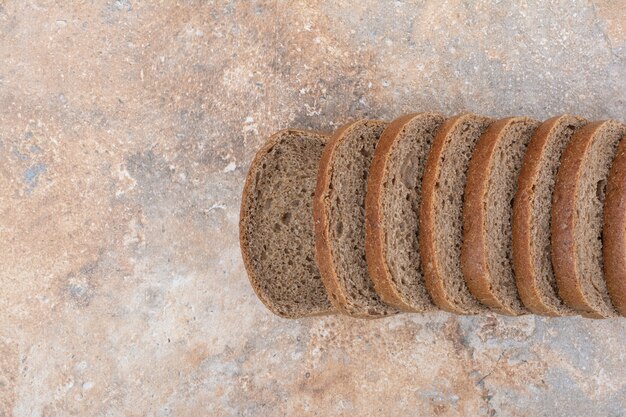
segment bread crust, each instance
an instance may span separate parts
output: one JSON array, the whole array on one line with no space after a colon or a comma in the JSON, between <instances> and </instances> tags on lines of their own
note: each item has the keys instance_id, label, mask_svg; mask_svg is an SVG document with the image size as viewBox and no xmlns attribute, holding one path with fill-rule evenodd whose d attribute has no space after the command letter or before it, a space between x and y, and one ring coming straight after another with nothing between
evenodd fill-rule
<instances>
[{"instance_id":1,"label":"bread crust","mask_svg":"<svg viewBox=\"0 0 626 417\"><path fill-rule=\"evenodd\" d=\"M426 164L422 185L422 198L420 210L420 234L419 238L420 252L423 268L426 287L434 302L439 308L452 313L461 314L475 314L476 312L466 310L449 300L435 245L437 237L435 228L435 198L434 194L441 168L439 162L441 155L445 149L447 136L457 128L458 124L462 123L467 117L475 116L467 113L447 119L440 128L433 142Z\"/></svg>"},{"instance_id":2,"label":"bread crust","mask_svg":"<svg viewBox=\"0 0 626 417\"><path fill-rule=\"evenodd\" d=\"M333 308L309 314L297 315L292 315L286 314L276 309L272 302L270 297L262 291L258 278L253 269L247 231L249 220L248 213L249 199L253 197L252 192L254 177L265 156L274 148L283 137L293 135L300 135L315 136L327 140L328 136L319 132L305 131L293 129L286 129L275 133L269 138L267 142L256 154L252 161L244 184L240 209L239 230L239 242L244 265L251 285L255 293L261 302L273 313L284 318L293 318L313 316L321 316L335 313L336 312Z\"/></svg>"},{"instance_id":3,"label":"bread crust","mask_svg":"<svg viewBox=\"0 0 626 417\"><path fill-rule=\"evenodd\" d=\"M610 171L607 184L607 191L604 209L603 242L604 271L608 290L614 306L621 315L626 317L626 136L621 141Z\"/></svg>"},{"instance_id":4,"label":"bread crust","mask_svg":"<svg viewBox=\"0 0 626 417\"><path fill-rule=\"evenodd\" d=\"M386 237L383 219L384 214L383 207L384 188L387 180L388 166L393 163L390 159L392 150L396 144L396 140L405 127L416 118L436 114L432 113L413 113L398 118L391 122L380 137L372 162L368 179L366 198L366 254L368 269L376 290L384 302L400 310L411 312L423 312L424 310L415 308L402 296L394 282L386 258Z\"/></svg>"},{"instance_id":5,"label":"bread crust","mask_svg":"<svg viewBox=\"0 0 626 417\"><path fill-rule=\"evenodd\" d=\"M330 232L330 219L328 193L333 173L333 161L337 149L348 132L364 120L358 120L342 126L334 133L325 148L320 161L314 200L315 242L316 259L321 273L322 280L327 291L332 304L340 313L354 317L370 319L387 317L382 315L373 315L365 313L357 313L348 308L348 298L341 284L337 274L333 254L333 244ZM372 121L380 123L387 123L382 121Z\"/></svg>"},{"instance_id":6,"label":"bread crust","mask_svg":"<svg viewBox=\"0 0 626 417\"><path fill-rule=\"evenodd\" d=\"M500 314L516 316L524 313L513 309L503 303L492 290L488 261L486 220L487 212L485 203L489 187L490 174L493 168L493 157L503 131L513 123L522 120L531 120L526 118L511 117L498 120L489 127L478 143L472 156L468 172L465 194L465 204L463 212L463 244L461 252L461 263L465 279L472 294L481 302Z\"/></svg>"},{"instance_id":7,"label":"bread crust","mask_svg":"<svg viewBox=\"0 0 626 417\"><path fill-rule=\"evenodd\" d=\"M579 270L576 252L576 204L579 184L583 166L584 156L591 144L594 135L607 121L596 121L588 124L576 133L563 153L555 187L551 217L552 251L552 261L560 296L569 307L579 312L584 316L590 318L604 318L604 315L597 311L586 298L579 277Z\"/></svg>"},{"instance_id":8,"label":"bread crust","mask_svg":"<svg viewBox=\"0 0 626 417\"><path fill-rule=\"evenodd\" d=\"M534 261L533 248L532 224L534 216L534 195L535 185L539 178L541 165L546 147L550 144L549 140L556 129L564 122L584 122L584 119L575 116L561 115L545 121L539 126L528 146L518 181L517 191L514 200L512 229L513 243L513 261L518 291L524 305L533 313L543 315L555 317L576 314L566 306L560 311L545 303L539 285Z\"/></svg>"}]
</instances>

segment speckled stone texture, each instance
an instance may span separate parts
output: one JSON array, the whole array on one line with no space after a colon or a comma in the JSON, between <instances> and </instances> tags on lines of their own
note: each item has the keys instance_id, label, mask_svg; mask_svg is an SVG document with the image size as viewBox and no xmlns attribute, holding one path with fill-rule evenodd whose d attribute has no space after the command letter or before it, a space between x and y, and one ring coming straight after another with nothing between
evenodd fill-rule
<instances>
[{"instance_id":1,"label":"speckled stone texture","mask_svg":"<svg viewBox=\"0 0 626 417\"><path fill-rule=\"evenodd\" d=\"M450 115L467 109L495 116L523 115L543 119L566 111L592 119L626 117L626 3L620 0L527 2L509 1L312 1L286 2L212 1L150 2L122 0L106 2L16 1L0 1L0 416L280 416L284 415L353 416L445 415L502 416L626 416L626 320L551 319L538 317L457 317L444 313L399 316L367 322L335 317L288 321L271 315L254 296L240 258L237 227L241 188L250 160L272 131L288 127L329 130L358 117L391 118L410 111L434 111Z\"/></svg>"}]
</instances>

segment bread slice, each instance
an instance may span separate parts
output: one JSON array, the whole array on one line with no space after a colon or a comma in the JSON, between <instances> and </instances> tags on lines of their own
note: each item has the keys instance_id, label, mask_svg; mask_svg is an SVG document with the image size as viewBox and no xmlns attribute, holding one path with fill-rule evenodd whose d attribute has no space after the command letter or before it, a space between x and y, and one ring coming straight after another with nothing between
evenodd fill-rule
<instances>
[{"instance_id":1,"label":"bread slice","mask_svg":"<svg viewBox=\"0 0 626 417\"><path fill-rule=\"evenodd\" d=\"M552 205L552 197L561 155L575 132L587 122L578 116L562 115L550 119L541 124L532 138L523 160L516 193L514 198L512 239L513 249L513 263L519 295L526 308L533 313L550 316L562 316L575 314L574 310L567 307L559 296L551 261L550 213Z\"/></svg>"},{"instance_id":2,"label":"bread slice","mask_svg":"<svg viewBox=\"0 0 626 417\"><path fill-rule=\"evenodd\" d=\"M607 286L613 305L620 314L626 317L626 138L622 138L608 177L606 198L604 208L603 245L604 270Z\"/></svg>"},{"instance_id":3,"label":"bread slice","mask_svg":"<svg viewBox=\"0 0 626 417\"><path fill-rule=\"evenodd\" d=\"M284 130L273 135L268 142L256 155L252 163L244 186L240 216L240 244L244 262L252 286L259 298L271 311L280 316L290 318L328 314L334 311L325 291L314 256L313 198L319 162L328 137L316 133L293 130Z\"/></svg>"},{"instance_id":4,"label":"bread slice","mask_svg":"<svg viewBox=\"0 0 626 417\"><path fill-rule=\"evenodd\" d=\"M374 155L371 166L366 197L366 255L369 272L377 292L386 303L404 311L417 312L432 310L434 306L426 289L420 262L418 237L419 233L419 208L421 200L421 185L426 159L434 138L444 119L441 115L430 113L416 113L401 117L390 123L381 136Z\"/></svg>"},{"instance_id":5,"label":"bread slice","mask_svg":"<svg viewBox=\"0 0 626 417\"><path fill-rule=\"evenodd\" d=\"M610 167L616 154L619 142L626 132L626 125L610 120L590 123L578 131L564 151L558 172L553 203L551 223L552 243L553 247L552 258L554 270L560 295L568 306L589 317L599 318L616 316L617 313L610 299L603 273L602 237L604 196Z\"/></svg>"},{"instance_id":6,"label":"bread slice","mask_svg":"<svg viewBox=\"0 0 626 417\"><path fill-rule=\"evenodd\" d=\"M512 263L512 206L523 158L528 144L539 123L529 118L515 117L500 120L491 125L480 140L472 156L469 168L465 196L464 219L464 241L461 253L461 262L465 278L473 295L485 305L502 314L511 315L523 314L527 312L518 295Z\"/></svg>"},{"instance_id":7,"label":"bread slice","mask_svg":"<svg viewBox=\"0 0 626 417\"><path fill-rule=\"evenodd\" d=\"M365 196L371 161L380 136L387 125L386 121L360 120L342 127L333 136L325 149L320 162L314 205L316 254L323 282L330 296L331 301L340 312L356 317L369 318L381 317L396 313L395 309L384 303L375 291L374 286L367 269L365 246Z\"/></svg>"},{"instance_id":8,"label":"bread slice","mask_svg":"<svg viewBox=\"0 0 626 417\"><path fill-rule=\"evenodd\" d=\"M464 280L460 263L463 221L463 197L470 158L476 144L481 136L493 121L491 118L472 114L463 114L446 120L438 131L427 159L422 186L422 198L420 210L420 222L419 247L427 290L438 307L447 311L460 314L475 314L486 310L470 292Z\"/></svg>"}]
</instances>

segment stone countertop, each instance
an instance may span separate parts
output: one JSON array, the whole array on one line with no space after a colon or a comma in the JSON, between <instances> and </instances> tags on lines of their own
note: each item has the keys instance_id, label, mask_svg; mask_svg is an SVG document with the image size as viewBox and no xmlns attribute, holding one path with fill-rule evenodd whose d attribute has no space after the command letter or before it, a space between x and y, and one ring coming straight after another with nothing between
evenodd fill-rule
<instances>
[{"instance_id":1,"label":"stone countertop","mask_svg":"<svg viewBox=\"0 0 626 417\"><path fill-rule=\"evenodd\" d=\"M231 416L331 415L364 416L437 415L514 416L626 416L626 318L597 321L579 318L505 317L459 317L445 313L399 316L370 322L334 317L287 321L271 315L254 296L240 258L237 227L241 188L251 158L272 132L289 126L330 131L346 121L362 117L390 119L410 111L436 111L449 115L468 110L495 116L524 115L542 119L568 111L591 119L626 118L626 2L618 0L526 2L510 1L183 1L179 2L115 1L70 2L6 0L0 4L0 416Z\"/></svg>"}]
</instances>

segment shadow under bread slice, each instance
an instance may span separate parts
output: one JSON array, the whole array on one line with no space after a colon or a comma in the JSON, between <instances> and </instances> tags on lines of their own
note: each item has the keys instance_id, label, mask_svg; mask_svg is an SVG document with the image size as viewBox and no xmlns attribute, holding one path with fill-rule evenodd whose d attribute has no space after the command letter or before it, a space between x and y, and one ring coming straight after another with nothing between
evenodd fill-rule
<instances>
[{"instance_id":1,"label":"shadow under bread slice","mask_svg":"<svg viewBox=\"0 0 626 417\"><path fill-rule=\"evenodd\" d=\"M240 244L244 262L252 286L259 298L271 311L280 316L290 318L328 314L334 311L325 291L315 259L314 241L313 199L319 162L328 137L320 134L294 130L286 130L274 134L267 143L256 155L250 167L244 187L240 215Z\"/></svg>"},{"instance_id":2,"label":"shadow under bread slice","mask_svg":"<svg viewBox=\"0 0 626 417\"><path fill-rule=\"evenodd\" d=\"M488 311L470 292L463 276L460 259L463 236L463 226L464 194L470 157L480 137L493 122L491 118L473 114L463 114L446 120L437 132L427 159L422 185L422 197L420 211L420 225L419 244L421 260L427 289L434 303L441 309L458 314L475 314Z\"/></svg>"},{"instance_id":3,"label":"shadow under bread slice","mask_svg":"<svg viewBox=\"0 0 626 417\"><path fill-rule=\"evenodd\" d=\"M431 310L435 308L426 289L421 264L419 250L419 208L421 200L421 187L426 159L434 138L444 119L441 115L430 113L416 113L401 117L390 123L383 133L376 148L369 175L366 199L366 251L368 268L376 290L385 302L403 311L420 312Z\"/></svg>"},{"instance_id":4,"label":"shadow under bread slice","mask_svg":"<svg viewBox=\"0 0 626 417\"><path fill-rule=\"evenodd\" d=\"M559 296L551 259L550 213L557 172L563 151L576 131L587 123L583 118L570 115L562 115L550 119L542 123L533 136L525 154L514 200L513 217L513 262L519 294L525 306L533 313L550 316L564 316L577 313L567 306Z\"/></svg>"},{"instance_id":5,"label":"shadow under bread slice","mask_svg":"<svg viewBox=\"0 0 626 417\"><path fill-rule=\"evenodd\" d=\"M523 117L515 117L499 120L490 126L478 143L471 160L465 194L463 243L461 258L461 262L465 278L472 294L482 303L498 313L509 315L524 314L528 312L522 303L518 293L512 262L512 206L524 155L532 136L539 125L537 121Z\"/></svg>"},{"instance_id":6,"label":"shadow under bread slice","mask_svg":"<svg viewBox=\"0 0 626 417\"><path fill-rule=\"evenodd\" d=\"M342 127L332 137L321 158L314 203L316 254L323 282L329 294L331 301L338 311L354 317L371 318L382 317L397 313L397 310L383 302L376 292L367 268L365 248L365 197L370 166L379 138L388 123L374 120L360 120Z\"/></svg>"},{"instance_id":7,"label":"shadow under bread slice","mask_svg":"<svg viewBox=\"0 0 626 417\"><path fill-rule=\"evenodd\" d=\"M604 275L604 263L602 251L603 208L609 171L616 154L619 142L626 133L626 125L612 120L591 122L578 131L565 149L558 172L551 216L552 248L552 259L559 292L565 303L587 317L598 318L618 316L611 301Z\"/></svg>"}]
</instances>

